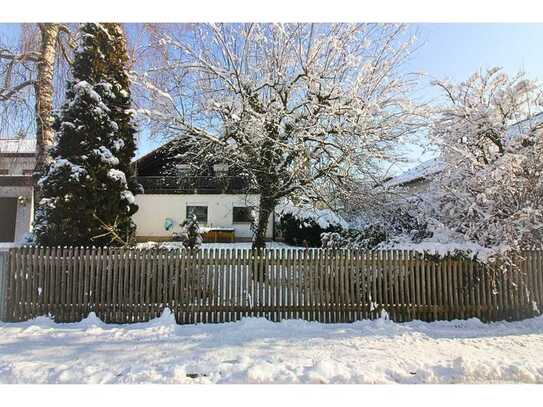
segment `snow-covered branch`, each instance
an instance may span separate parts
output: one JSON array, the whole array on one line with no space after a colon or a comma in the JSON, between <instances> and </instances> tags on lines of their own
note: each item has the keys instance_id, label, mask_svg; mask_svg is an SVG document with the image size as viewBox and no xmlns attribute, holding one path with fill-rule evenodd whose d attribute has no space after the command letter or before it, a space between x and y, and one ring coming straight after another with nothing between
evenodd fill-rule
<instances>
[{"instance_id":1,"label":"snow-covered branch","mask_svg":"<svg viewBox=\"0 0 543 407\"><path fill-rule=\"evenodd\" d=\"M399 68L411 50L405 27L400 25L350 24L196 24L189 29L185 26L155 27L150 33L156 57L148 70L134 73L142 94L141 111L150 119L154 132L174 138L193 137L195 149L210 150L204 145L213 143L222 161L226 161L248 174L254 185L269 202L265 206L273 206L277 199L293 194L317 196L326 190L325 185L341 183L344 178L362 173L372 160L384 160L392 158L399 140L414 133L421 124L418 107L410 102L409 93L414 83L413 78L400 72Z\"/></svg>"}]
</instances>

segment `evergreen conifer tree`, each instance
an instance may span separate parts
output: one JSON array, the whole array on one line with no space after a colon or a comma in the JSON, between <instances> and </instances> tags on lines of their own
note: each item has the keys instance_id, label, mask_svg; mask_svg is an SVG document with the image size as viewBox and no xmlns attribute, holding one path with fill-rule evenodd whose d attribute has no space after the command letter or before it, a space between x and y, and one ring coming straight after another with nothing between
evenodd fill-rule
<instances>
[{"instance_id":1,"label":"evergreen conifer tree","mask_svg":"<svg viewBox=\"0 0 543 407\"><path fill-rule=\"evenodd\" d=\"M72 69L73 79L69 82L65 103L55 124L56 144L51 150L53 161L46 174L39 182L42 189L42 197L36 215L34 230L36 243L50 245L118 245L130 242L136 228L130 217L137 209L134 197L138 187L130 162L135 150L135 128L130 112L130 95L128 75L126 71L127 56L123 33L118 24L85 24L81 30L81 44L77 51Z\"/></svg>"}]
</instances>

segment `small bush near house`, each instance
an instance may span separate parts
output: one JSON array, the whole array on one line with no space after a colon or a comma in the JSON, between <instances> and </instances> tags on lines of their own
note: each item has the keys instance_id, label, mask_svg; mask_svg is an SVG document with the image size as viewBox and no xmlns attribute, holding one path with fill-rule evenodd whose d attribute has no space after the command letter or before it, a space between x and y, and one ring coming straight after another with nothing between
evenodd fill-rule
<instances>
[{"instance_id":1,"label":"small bush near house","mask_svg":"<svg viewBox=\"0 0 543 407\"><path fill-rule=\"evenodd\" d=\"M321 246L325 248L343 248L374 249L382 243L391 241L400 236L404 237L408 236L409 240L414 243L419 243L424 239L432 236L432 232L428 229L428 223L424 220L412 215L407 209L398 208L395 213L384 215L374 223L371 224L360 230L354 229L342 229L330 232L326 231L321 234Z\"/></svg>"},{"instance_id":2,"label":"small bush near house","mask_svg":"<svg viewBox=\"0 0 543 407\"><path fill-rule=\"evenodd\" d=\"M338 225L331 225L326 228L322 228L316 221L310 218L299 218L288 213L281 216L278 227L283 236L285 242L291 245L313 247L321 247L321 235L324 233L338 233L342 231L342 228Z\"/></svg>"},{"instance_id":3,"label":"small bush near house","mask_svg":"<svg viewBox=\"0 0 543 407\"><path fill-rule=\"evenodd\" d=\"M362 230L356 230L352 229L348 230L343 230L339 232L325 232L321 234L321 246L324 248L347 248L368 249L372 249L387 239L387 233L381 225L372 225Z\"/></svg>"},{"instance_id":4,"label":"small bush near house","mask_svg":"<svg viewBox=\"0 0 543 407\"><path fill-rule=\"evenodd\" d=\"M432 236L432 233L429 229L428 221L422 216L417 216L416 209L410 208L403 208L401 207L396 209L396 211L384 217L383 224L381 227L386 233L388 238L392 238L396 236L405 235L409 236L412 242L419 243L424 239Z\"/></svg>"},{"instance_id":5,"label":"small bush near house","mask_svg":"<svg viewBox=\"0 0 543 407\"><path fill-rule=\"evenodd\" d=\"M203 241L199 224L196 217L193 213L192 217L187 218L181 225L182 229L181 233L175 235L174 240L182 242L184 247L188 249L194 249L200 247Z\"/></svg>"}]
</instances>

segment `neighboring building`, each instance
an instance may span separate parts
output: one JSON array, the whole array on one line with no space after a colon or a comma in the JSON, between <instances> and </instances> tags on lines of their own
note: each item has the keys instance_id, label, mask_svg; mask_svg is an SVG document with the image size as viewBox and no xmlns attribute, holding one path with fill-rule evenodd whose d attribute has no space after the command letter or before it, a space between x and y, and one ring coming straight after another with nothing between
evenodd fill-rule
<instances>
[{"instance_id":1,"label":"neighboring building","mask_svg":"<svg viewBox=\"0 0 543 407\"><path fill-rule=\"evenodd\" d=\"M427 191L429 185L434 178L436 176L442 172L444 168L444 162L438 158L434 158L424 162L414 167L395 177L391 177L384 181L382 185L386 187L404 187L409 193L414 194Z\"/></svg>"},{"instance_id":2,"label":"neighboring building","mask_svg":"<svg viewBox=\"0 0 543 407\"><path fill-rule=\"evenodd\" d=\"M171 141L134 161L139 182L143 187L144 193L136 195L136 202L139 206L139 211L132 217L137 226L136 232L138 240L168 240L172 238L172 233L179 230L178 226L192 213L196 214L199 222L207 232L204 237L208 240L223 240L250 241L254 235L251 229L251 218L258 203L259 195L250 192L246 178L236 175L236 171L221 163L211 164L204 170L200 170L195 174L188 163L180 162L172 148ZM273 216L270 216L267 234L268 239L273 238Z\"/></svg>"},{"instance_id":3,"label":"neighboring building","mask_svg":"<svg viewBox=\"0 0 543 407\"><path fill-rule=\"evenodd\" d=\"M32 174L35 165L36 149L35 139L0 139L0 242L21 242L26 234L30 231L33 218L33 199Z\"/></svg>"}]
</instances>

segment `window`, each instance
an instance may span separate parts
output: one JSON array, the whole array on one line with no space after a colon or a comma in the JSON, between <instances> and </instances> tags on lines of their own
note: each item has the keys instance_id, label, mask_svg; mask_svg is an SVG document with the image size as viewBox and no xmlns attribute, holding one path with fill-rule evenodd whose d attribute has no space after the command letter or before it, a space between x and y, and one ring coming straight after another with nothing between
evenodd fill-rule
<instances>
[{"instance_id":1,"label":"window","mask_svg":"<svg viewBox=\"0 0 543 407\"><path fill-rule=\"evenodd\" d=\"M0 175L7 175L9 174L9 170L7 169L0 169Z\"/></svg>"},{"instance_id":2,"label":"window","mask_svg":"<svg viewBox=\"0 0 543 407\"><path fill-rule=\"evenodd\" d=\"M219 176L223 176L228 174L228 164L222 163L217 163L219 164L214 164L213 167L215 174Z\"/></svg>"},{"instance_id":3,"label":"window","mask_svg":"<svg viewBox=\"0 0 543 407\"><path fill-rule=\"evenodd\" d=\"M186 209L186 215L187 219L191 217L193 214L196 215L197 220L199 223L206 224L208 220L208 207L206 206L187 206Z\"/></svg>"},{"instance_id":4,"label":"window","mask_svg":"<svg viewBox=\"0 0 543 407\"><path fill-rule=\"evenodd\" d=\"M251 223L253 220L253 208L251 207L233 207L233 223Z\"/></svg>"},{"instance_id":5,"label":"window","mask_svg":"<svg viewBox=\"0 0 543 407\"><path fill-rule=\"evenodd\" d=\"M191 170L191 168L190 164L176 164L175 167L177 171L177 175L186 175L190 174Z\"/></svg>"},{"instance_id":6,"label":"window","mask_svg":"<svg viewBox=\"0 0 543 407\"><path fill-rule=\"evenodd\" d=\"M33 170L31 169L23 169L23 175L28 176L32 176L33 172Z\"/></svg>"}]
</instances>

